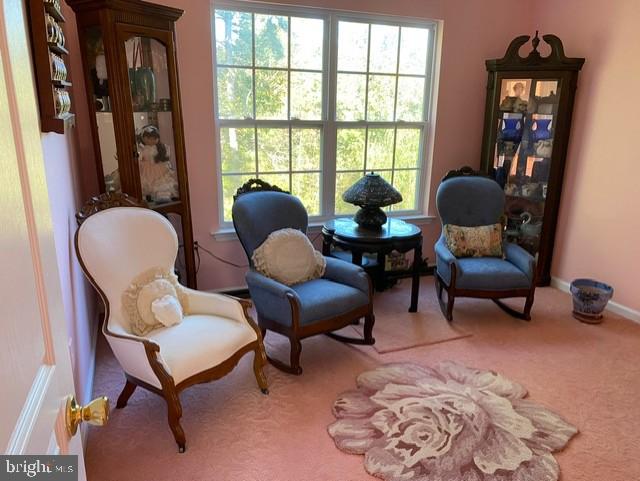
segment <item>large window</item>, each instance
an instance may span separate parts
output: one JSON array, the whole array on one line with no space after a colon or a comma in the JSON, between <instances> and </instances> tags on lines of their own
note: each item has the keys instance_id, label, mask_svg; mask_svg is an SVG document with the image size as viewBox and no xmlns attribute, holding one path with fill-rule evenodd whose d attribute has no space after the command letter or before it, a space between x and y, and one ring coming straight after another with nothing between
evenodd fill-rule
<instances>
[{"instance_id":1,"label":"large window","mask_svg":"<svg viewBox=\"0 0 640 481\"><path fill-rule=\"evenodd\" d=\"M256 7L226 3L214 13L216 77L216 126L220 161L221 213L225 222L230 221L233 196L237 188L249 178L257 177L290 191L302 200L311 216L319 218L354 212L356 207L342 202L341 194L367 171L375 171L392 183L403 195L404 201L390 208L391 212L414 214L420 211L429 120L435 24L430 22L335 14L281 7Z\"/></svg>"}]
</instances>

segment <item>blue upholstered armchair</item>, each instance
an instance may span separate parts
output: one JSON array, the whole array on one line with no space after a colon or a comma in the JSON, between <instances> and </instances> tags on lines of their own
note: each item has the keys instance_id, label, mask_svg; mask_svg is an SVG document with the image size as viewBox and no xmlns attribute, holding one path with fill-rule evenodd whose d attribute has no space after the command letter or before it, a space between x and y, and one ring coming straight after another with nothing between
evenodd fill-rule
<instances>
[{"instance_id":1,"label":"blue upholstered armchair","mask_svg":"<svg viewBox=\"0 0 640 481\"><path fill-rule=\"evenodd\" d=\"M285 228L294 228L306 233L308 222L307 212L298 198L264 182L253 179L238 189L232 210L234 227L246 253L251 266L246 278L249 290L257 311L258 323L264 337L267 330L275 331L289 338L291 346L289 365L268 355L269 361L276 367L291 374L301 374L300 359L302 339L317 334L324 333L339 341L360 344L374 344L372 332L375 319L373 313L371 280L361 267L333 258L326 257L326 270L323 277L291 286L284 285L257 272L251 264L253 251L274 231ZM364 339L346 337L330 332L357 322L364 317Z\"/></svg>"},{"instance_id":2,"label":"blue upholstered armchair","mask_svg":"<svg viewBox=\"0 0 640 481\"><path fill-rule=\"evenodd\" d=\"M452 224L462 226L478 226L499 223L504 212L505 198L502 188L494 181L478 174L467 167L457 171L452 171L445 176L438 189L436 199L438 212L443 226L443 233L435 245L436 261L436 270L435 279L439 303L442 311L446 318L451 321L455 297L490 298L504 310L515 317L530 320L530 311L534 300L535 282L535 262L533 257L518 245L504 242L504 258L490 257L477 257L457 258L449 251L444 235L444 224ZM523 313L517 311L499 301L500 298L526 297ZM447 302L443 302L442 291L447 290Z\"/></svg>"}]
</instances>

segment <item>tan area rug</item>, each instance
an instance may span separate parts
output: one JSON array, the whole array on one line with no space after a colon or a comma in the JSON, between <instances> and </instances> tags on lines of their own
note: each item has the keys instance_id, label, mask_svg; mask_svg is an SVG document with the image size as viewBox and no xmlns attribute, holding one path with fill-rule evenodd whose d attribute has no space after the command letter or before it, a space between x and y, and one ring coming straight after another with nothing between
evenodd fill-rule
<instances>
[{"instance_id":1,"label":"tan area rug","mask_svg":"<svg viewBox=\"0 0 640 481\"><path fill-rule=\"evenodd\" d=\"M421 296L417 313L408 313L410 299L409 295L399 296L393 294L399 291L401 287L397 286L387 291L375 294L374 301L374 310L376 318L373 333L376 342L373 346L378 353L382 354L409 349L415 347L436 344L472 336L470 332L460 327L455 322L449 323L444 317L441 312L435 296ZM351 329L356 331L358 336L362 336L363 327L362 323L358 326L351 326ZM410 287L410 282L406 280L399 285Z\"/></svg>"},{"instance_id":2,"label":"tan area rug","mask_svg":"<svg viewBox=\"0 0 640 481\"><path fill-rule=\"evenodd\" d=\"M369 474L390 481L557 481L560 469L552 453L561 450L578 430L555 413L525 398L528 394L524 387L492 371L468 368L451 361L442 361L430 368L411 363L387 364L358 375L356 383L357 389L342 393L334 403L332 411L337 420L327 428L338 449L348 453L364 455L364 467Z\"/></svg>"},{"instance_id":3,"label":"tan area rug","mask_svg":"<svg viewBox=\"0 0 640 481\"><path fill-rule=\"evenodd\" d=\"M377 318L373 334L376 341L373 347L378 353L382 354L428 345L441 343L471 336L469 332L453 324L448 323L444 318L427 318L422 314L408 319L403 315L403 319L383 318L382 322ZM363 335L363 326L361 325L352 327L359 337Z\"/></svg>"}]
</instances>

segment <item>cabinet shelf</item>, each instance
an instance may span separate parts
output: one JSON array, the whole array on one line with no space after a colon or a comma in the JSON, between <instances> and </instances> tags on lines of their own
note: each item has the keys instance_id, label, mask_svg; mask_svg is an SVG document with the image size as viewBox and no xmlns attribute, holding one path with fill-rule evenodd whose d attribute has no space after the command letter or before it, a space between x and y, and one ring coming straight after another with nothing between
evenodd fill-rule
<instances>
[{"instance_id":1,"label":"cabinet shelf","mask_svg":"<svg viewBox=\"0 0 640 481\"><path fill-rule=\"evenodd\" d=\"M173 200L166 202L147 202L147 204L151 209L156 210L166 210L181 205L182 201L178 199L179 200Z\"/></svg>"},{"instance_id":2,"label":"cabinet shelf","mask_svg":"<svg viewBox=\"0 0 640 481\"><path fill-rule=\"evenodd\" d=\"M70 53L69 52L66 48L62 46L52 42L48 42L47 44L49 49L53 52L60 55L67 55Z\"/></svg>"},{"instance_id":3,"label":"cabinet shelf","mask_svg":"<svg viewBox=\"0 0 640 481\"><path fill-rule=\"evenodd\" d=\"M54 132L63 134L68 127L75 125L75 115L72 113L66 113L61 116L51 117L50 118L44 117L41 118L41 128L43 132Z\"/></svg>"},{"instance_id":4,"label":"cabinet shelf","mask_svg":"<svg viewBox=\"0 0 640 481\"><path fill-rule=\"evenodd\" d=\"M544 203L546 199L543 197L529 197L522 195L505 194L507 198L518 199L526 201L533 203L537 203L544 204Z\"/></svg>"},{"instance_id":5,"label":"cabinet shelf","mask_svg":"<svg viewBox=\"0 0 640 481\"><path fill-rule=\"evenodd\" d=\"M173 111L171 110L137 110L133 111L134 116L135 115L146 115L153 114L166 113L170 113Z\"/></svg>"},{"instance_id":6,"label":"cabinet shelf","mask_svg":"<svg viewBox=\"0 0 640 481\"><path fill-rule=\"evenodd\" d=\"M62 23L66 22L65 18L61 12L51 3L44 3L45 11L54 18L57 22Z\"/></svg>"}]
</instances>

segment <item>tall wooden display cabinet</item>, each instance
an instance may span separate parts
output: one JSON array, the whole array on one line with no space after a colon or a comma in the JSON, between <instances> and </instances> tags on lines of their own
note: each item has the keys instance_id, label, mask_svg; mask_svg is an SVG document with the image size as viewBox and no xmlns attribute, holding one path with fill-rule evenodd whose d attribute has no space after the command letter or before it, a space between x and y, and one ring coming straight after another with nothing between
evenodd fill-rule
<instances>
[{"instance_id":1,"label":"tall wooden display cabinet","mask_svg":"<svg viewBox=\"0 0 640 481\"><path fill-rule=\"evenodd\" d=\"M556 35L545 35L541 38L550 46L550 53L544 57L538 50L540 40L537 33L531 42L533 47L527 57L520 57L519 50L530 40L529 36L519 36L512 41L503 58L487 60L488 81L481 164L481 169L493 178L504 188L506 197L505 216L506 220L505 237L509 240L518 243L537 258L537 285L549 285L550 271L572 114L578 76L585 58L566 58L561 40Z\"/></svg>"},{"instance_id":2,"label":"tall wooden display cabinet","mask_svg":"<svg viewBox=\"0 0 640 481\"><path fill-rule=\"evenodd\" d=\"M148 207L167 217L174 226L178 234L180 246L176 267L181 281L191 287L196 287L196 276L183 129L175 45L175 22L182 16L182 10L135 0L66 0L76 15L85 79L90 106L93 140L96 156L100 187L103 192L122 192L145 201Z\"/></svg>"}]
</instances>

